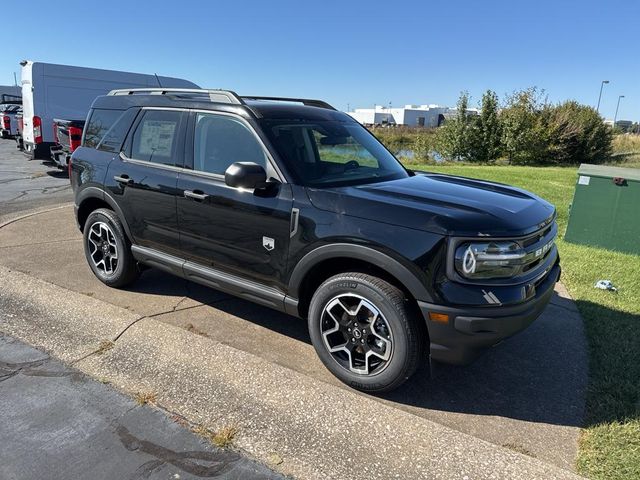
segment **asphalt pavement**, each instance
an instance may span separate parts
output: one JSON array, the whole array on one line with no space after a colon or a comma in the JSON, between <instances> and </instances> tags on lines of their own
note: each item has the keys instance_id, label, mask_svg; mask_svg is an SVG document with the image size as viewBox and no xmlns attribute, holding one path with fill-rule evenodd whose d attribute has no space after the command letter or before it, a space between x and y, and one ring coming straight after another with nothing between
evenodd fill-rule
<instances>
[{"instance_id":1,"label":"asphalt pavement","mask_svg":"<svg viewBox=\"0 0 640 480\"><path fill-rule=\"evenodd\" d=\"M132 399L35 349L11 337L0 334L0 401L3 419L0 429L0 477L4 480L63 479L109 480L114 479L200 479L205 478L232 479L275 480L285 478L234 451L215 447L159 410L147 405L141 405Z\"/></svg>"},{"instance_id":2,"label":"asphalt pavement","mask_svg":"<svg viewBox=\"0 0 640 480\"><path fill-rule=\"evenodd\" d=\"M28 157L16 148L16 141L8 139L0 139L0 215L6 215L36 208L65 203L73 200L72 192L66 172L57 169L52 162L40 160L28 160Z\"/></svg>"}]
</instances>

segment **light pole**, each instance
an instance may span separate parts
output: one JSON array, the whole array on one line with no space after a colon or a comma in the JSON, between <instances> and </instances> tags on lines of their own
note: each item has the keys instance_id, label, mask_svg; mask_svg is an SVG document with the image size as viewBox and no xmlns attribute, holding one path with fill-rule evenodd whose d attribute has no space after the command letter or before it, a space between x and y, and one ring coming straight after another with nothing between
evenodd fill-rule
<instances>
[{"instance_id":1,"label":"light pole","mask_svg":"<svg viewBox=\"0 0 640 480\"><path fill-rule=\"evenodd\" d=\"M609 82L608 80L604 80L601 82L601 86L598 100L597 107L597 111L599 114L599 108L602 95L603 88L604 84L609 84Z\"/></svg>"},{"instance_id":2,"label":"light pole","mask_svg":"<svg viewBox=\"0 0 640 480\"><path fill-rule=\"evenodd\" d=\"M620 95L618 98L617 105L614 117L613 126L614 130L616 127L616 123L618 112L620 101L622 98L626 98L625 97L624 95Z\"/></svg>"}]
</instances>

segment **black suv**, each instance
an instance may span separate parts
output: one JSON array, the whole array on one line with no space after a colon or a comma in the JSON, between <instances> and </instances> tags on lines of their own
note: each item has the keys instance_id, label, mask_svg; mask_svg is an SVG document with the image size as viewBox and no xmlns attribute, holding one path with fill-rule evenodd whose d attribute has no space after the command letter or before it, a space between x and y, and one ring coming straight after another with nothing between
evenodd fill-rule
<instances>
[{"instance_id":1,"label":"black suv","mask_svg":"<svg viewBox=\"0 0 640 480\"><path fill-rule=\"evenodd\" d=\"M122 287L136 280L144 266L157 268L307 320L311 339L324 365L343 382L364 391L386 391L401 385L415 370L427 349L431 360L457 364L467 364L488 347L527 327L546 307L560 274L554 206L530 193L504 185L458 177L406 170L373 135L349 116L318 100L239 96L225 90L117 90L96 99L87 119L82 146L74 152L70 166L78 225L83 232L85 256L96 277L109 286Z\"/></svg>"}]
</instances>

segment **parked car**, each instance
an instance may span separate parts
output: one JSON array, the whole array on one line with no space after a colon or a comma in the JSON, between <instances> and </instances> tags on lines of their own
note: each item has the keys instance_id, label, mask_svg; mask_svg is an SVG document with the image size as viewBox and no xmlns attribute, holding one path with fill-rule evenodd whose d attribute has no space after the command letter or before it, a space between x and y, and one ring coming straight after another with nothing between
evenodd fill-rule
<instances>
[{"instance_id":1,"label":"parked car","mask_svg":"<svg viewBox=\"0 0 640 480\"><path fill-rule=\"evenodd\" d=\"M342 381L357 389L376 392L394 389L412 375L427 351L431 360L455 364L468 364L489 347L527 327L546 308L560 274L555 207L542 199L516 187L453 176L407 170L377 139L351 117L318 100L241 97L230 91L181 91L167 90L115 91L94 100L81 147L74 152L70 166L77 222L83 234L85 256L95 276L108 286L124 287L138 278L144 264L308 320L310 339L324 365Z\"/></svg>"},{"instance_id":2,"label":"parked car","mask_svg":"<svg viewBox=\"0 0 640 480\"><path fill-rule=\"evenodd\" d=\"M59 169L67 170L69 160L74 150L80 146L82 138L83 129L85 124L85 120L72 120L54 119L53 128L55 145L51 147L51 158Z\"/></svg>"},{"instance_id":3,"label":"parked car","mask_svg":"<svg viewBox=\"0 0 640 480\"><path fill-rule=\"evenodd\" d=\"M15 116L17 127L17 132L15 136L16 145L19 151L23 151L24 146L23 145L22 135L23 129L23 115L22 106L17 111Z\"/></svg>"},{"instance_id":4,"label":"parked car","mask_svg":"<svg viewBox=\"0 0 640 480\"><path fill-rule=\"evenodd\" d=\"M0 118L1 122L0 127L0 136L4 139L13 139L18 133L18 122L16 118L17 113L21 110L21 106L18 104L0 104Z\"/></svg>"},{"instance_id":5,"label":"parked car","mask_svg":"<svg viewBox=\"0 0 640 480\"><path fill-rule=\"evenodd\" d=\"M125 88L159 86L194 88L196 84L182 79L143 74L26 61L22 61L22 66L23 130L24 151L32 158L50 158L50 148L55 145L51 126L54 118L85 119L92 101L99 95L103 95L115 88Z\"/></svg>"}]
</instances>

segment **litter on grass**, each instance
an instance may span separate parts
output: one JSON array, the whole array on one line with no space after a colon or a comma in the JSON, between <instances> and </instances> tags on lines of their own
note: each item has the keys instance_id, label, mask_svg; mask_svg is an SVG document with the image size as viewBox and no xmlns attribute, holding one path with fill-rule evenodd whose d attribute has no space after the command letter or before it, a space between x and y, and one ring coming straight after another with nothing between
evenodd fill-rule
<instances>
[{"instance_id":1,"label":"litter on grass","mask_svg":"<svg viewBox=\"0 0 640 480\"><path fill-rule=\"evenodd\" d=\"M599 289L613 291L617 291L617 289L610 280L598 280L594 286L594 287Z\"/></svg>"}]
</instances>

